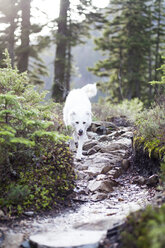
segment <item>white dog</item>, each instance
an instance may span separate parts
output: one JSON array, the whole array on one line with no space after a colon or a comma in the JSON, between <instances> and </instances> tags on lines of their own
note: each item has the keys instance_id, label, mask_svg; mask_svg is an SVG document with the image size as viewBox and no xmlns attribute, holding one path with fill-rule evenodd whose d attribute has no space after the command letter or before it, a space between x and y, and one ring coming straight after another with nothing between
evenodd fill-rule
<instances>
[{"instance_id":1,"label":"white dog","mask_svg":"<svg viewBox=\"0 0 165 248\"><path fill-rule=\"evenodd\" d=\"M70 145L71 149L74 150L75 148L75 142L78 142L78 146L77 151L76 158L80 160L82 157L82 151L83 145L87 137L86 131L89 126L91 125L92 119L91 104L89 99L97 94L97 91L96 84L87 84L87 85L80 89L74 89L68 94L63 111L63 119L66 126L70 126L74 129L73 136L73 140L71 140Z\"/></svg>"}]
</instances>

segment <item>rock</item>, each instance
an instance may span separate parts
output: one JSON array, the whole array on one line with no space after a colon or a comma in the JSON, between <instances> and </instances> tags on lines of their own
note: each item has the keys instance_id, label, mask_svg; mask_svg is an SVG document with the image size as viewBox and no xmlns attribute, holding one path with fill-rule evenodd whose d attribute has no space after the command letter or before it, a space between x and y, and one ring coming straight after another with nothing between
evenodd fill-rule
<instances>
[{"instance_id":1,"label":"rock","mask_svg":"<svg viewBox=\"0 0 165 248\"><path fill-rule=\"evenodd\" d=\"M156 186L158 184L159 180L159 176L156 174L155 174L151 176L147 179L146 178L146 182L147 186Z\"/></svg>"},{"instance_id":2,"label":"rock","mask_svg":"<svg viewBox=\"0 0 165 248\"><path fill-rule=\"evenodd\" d=\"M85 142L84 147L83 145L83 150L87 151L99 143L96 141L92 141L94 140Z\"/></svg>"},{"instance_id":3,"label":"rock","mask_svg":"<svg viewBox=\"0 0 165 248\"><path fill-rule=\"evenodd\" d=\"M90 175L95 176L96 176L100 174L105 174L112 169L113 165L112 166L109 162L107 163L101 163L101 162L98 164L92 164L89 168L88 166L88 170L84 171Z\"/></svg>"},{"instance_id":4,"label":"rock","mask_svg":"<svg viewBox=\"0 0 165 248\"><path fill-rule=\"evenodd\" d=\"M5 233L4 242L2 244L1 248L16 248L20 247L20 246L23 241L24 235L22 233L18 233L8 232L9 233Z\"/></svg>"},{"instance_id":5,"label":"rock","mask_svg":"<svg viewBox=\"0 0 165 248\"><path fill-rule=\"evenodd\" d=\"M87 151L87 155L92 155L96 153L101 149L99 145L96 145L94 146Z\"/></svg>"},{"instance_id":6,"label":"rock","mask_svg":"<svg viewBox=\"0 0 165 248\"><path fill-rule=\"evenodd\" d=\"M99 137L98 141L100 142L111 141L112 139L112 137L107 135L101 135L103 136Z\"/></svg>"},{"instance_id":7,"label":"rock","mask_svg":"<svg viewBox=\"0 0 165 248\"><path fill-rule=\"evenodd\" d=\"M90 139L94 139L98 136L97 133L93 132L89 132L91 131L87 132L87 134Z\"/></svg>"},{"instance_id":8,"label":"rock","mask_svg":"<svg viewBox=\"0 0 165 248\"><path fill-rule=\"evenodd\" d=\"M88 179L89 178L88 174L83 172L84 171L75 171L77 176L78 181L79 180Z\"/></svg>"},{"instance_id":9,"label":"rock","mask_svg":"<svg viewBox=\"0 0 165 248\"><path fill-rule=\"evenodd\" d=\"M133 178L133 183L140 185L144 185L146 183L146 179L142 176L137 176Z\"/></svg>"},{"instance_id":10,"label":"rock","mask_svg":"<svg viewBox=\"0 0 165 248\"><path fill-rule=\"evenodd\" d=\"M0 218L5 217L5 215L3 211L1 209L0 211Z\"/></svg>"},{"instance_id":11,"label":"rock","mask_svg":"<svg viewBox=\"0 0 165 248\"><path fill-rule=\"evenodd\" d=\"M130 166L130 161L127 159L123 159L121 165L123 170L126 171L127 171L127 170Z\"/></svg>"},{"instance_id":12,"label":"rock","mask_svg":"<svg viewBox=\"0 0 165 248\"><path fill-rule=\"evenodd\" d=\"M34 216L34 212L32 211L26 211L28 212L24 212L24 215L28 217L33 217Z\"/></svg>"},{"instance_id":13,"label":"rock","mask_svg":"<svg viewBox=\"0 0 165 248\"><path fill-rule=\"evenodd\" d=\"M100 135L104 135L107 134L107 129L103 126L98 126L100 127L96 128L96 133Z\"/></svg>"},{"instance_id":14,"label":"rock","mask_svg":"<svg viewBox=\"0 0 165 248\"><path fill-rule=\"evenodd\" d=\"M126 150L127 148L128 147L124 144L122 143L112 142L114 143L110 143L107 145L101 145L101 150L99 150L103 153L110 153L112 151L122 150Z\"/></svg>"},{"instance_id":15,"label":"rock","mask_svg":"<svg viewBox=\"0 0 165 248\"><path fill-rule=\"evenodd\" d=\"M115 178L113 179L117 178L122 175L123 171L121 167L115 167L115 168L109 171L108 174L109 175L113 177L111 178Z\"/></svg>"},{"instance_id":16,"label":"rock","mask_svg":"<svg viewBox=\"0 0 165 248\"><path fill-rule=\"evenodd\" d=\"M33 247L40 248L46 247L57 248L61 247L62 248L74 248L78 247L89 248L96 248L98 247L100 242L105 236L105 232L103 231L96 231L76 230L71 230L71 231L51 232L47 232L35 235L30 237L30 243Z\"/></svg>"},{"instance_id":17,"label":"rock","mask_svg":"<svg viewBox=\"0 0 165 248\"><path fill-rule=\"evenodd\" d=\"M111 122L101 121L95 121L97 122L92 122L92 123L89 129L90 131L95 132L101 135L107 134L115 130L115 131L119 129L118 128L115 124Z\"/></svg>"},{"instance_id":18,"label":"rock","mask_svg":"<svg viewBox=\"0 0 165 248\"><path fill-rule=\"evenodd\" d=\"M113 187L116 186L116 185L113 180L109 179L102 181L98 181L97 179L93 179L95 180L90 181L88 185L88 189L92 192L99 191L107 192L111 192L113 191Z\"/></svg>"},{"instance_id":19,"label":"rock","mask_svg":"<svg viewBox=\"0 0 165 248\"><path fill-rule=\"evenodd\" d=\"M87 153L87 155L92 155L98 152L97 151L94 146L93 148L89 149Z\"/></svg>"},{"instance_id":20,"label":"rock","mask_svg":"<svg viewBox=\"0 0 165 248\"><path fill-rule=\"evenodd\" d=\"M133 137L133 132L129 131L125 132L121 135L121 137L128 138L132 139Z\"/></svg>"},{"instance_id":21,"label":"rock","mask_svg":"<svg viewBox=\"0 0 165 248\"><path fill-rule=\"evenodd\" d=\"M101 201L107 198L107 194L98 192L96 193L95 194L91 196L91 200L95 202L100 201Z\"/></svg>"},{"instance_id":22,"label":"rock","mask_svg":"<svg viewBox=\"0 0 165 248\"><path fill-rule=\"evenodd\" d=\"M29 241L25 241L21 244L21 248L31 248L30 245Z\"/></svg>"},{"instance_id":23,"label":"rock","mask_svg":"<svg viewBox=\"0 0 165 248\"><path fill-rule=\"evenodd\" d=\"M127 149L132 147L132 139L123 137L124 138L121 138L115 141L114 143L122 145L123 149L125 146L125 149Z\"/></svg>"}]
</instances>

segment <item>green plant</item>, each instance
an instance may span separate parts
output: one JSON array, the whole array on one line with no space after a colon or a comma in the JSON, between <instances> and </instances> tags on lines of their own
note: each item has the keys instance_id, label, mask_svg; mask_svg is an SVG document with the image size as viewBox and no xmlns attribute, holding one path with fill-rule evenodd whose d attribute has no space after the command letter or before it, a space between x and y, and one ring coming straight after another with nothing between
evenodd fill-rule
<instances>
[{"instance_id":1,"label":"green plant","mask_svg":"<svg viewBox=\"0 0 165 248\"><path fill-rule=\"evenodd\" d=\"M144 145L144 150L145 148L148 152L150 157L154 152L155 156L157 156L161 158L164 154L165 152L165 116L164 114L165 104L163 103L159 105L153 105L149 110L145 110L139 114L136 122L135 123L137 128L134 141L136 142L143 143Z\"/></svg>"},{"instance_id":2,"label":"green plant","mask_svg":"<svg viewBox=\"0 0 165 248\"><path fill-rule=\"evenodd\" d=\"M148 247L153 248L161 248L165 247L165 238L164 234L165 230L165 204L163 204L160 208L156 207L154 208L150 206L148 207L144 210L139 211L132 214L127 218L127 221L124 230L121 235L122 237L122 243L121 247L124 248L130 247L137 248L144 248Z\"/></svg>"},{"instance_id":3,"label":"green plant","mask_svg":"<svg viewBox=\"0 0 165 248\"><path fill-rule=\"evenodd\" d=\"M68 149L66 142L69 137L57 132L63 129L62 124L58 124L59 116L54 111L56 104L51 101L45 102L45 96L47 92L39 92L30 84L26 73L19 74L17 68L11 69L10 61L7 51L5 55L6 68L0 69L0 157L0 205L7 208L10 212L14 211L20 213L27 208L31 207L37 209L54 207L52 202L56 202L73 189L74 172L72 167L73 161L72 155ZM27 195L25 189L28 188ZM11 188L14 182L14 186L11 190ZM22 195L26 196L25 199Z\"/></svg>"},{"instance_id":4,"label":"green plant","mask_svg":"<svg viewBox=\"0 0 165 248\"><path fill-rule=\"evenodd\" d=\"M135 121L137 116L143 109L143 103L138 99L136 98L129 101L127 99L118 104L111 104L102 100L100 100L100 104L94 104L93 107L94 118L97 120L97 119L106 120L110 119L112 117L122 117L124 116L129 120L134 122Z\"/></svg>"}]
</instances>

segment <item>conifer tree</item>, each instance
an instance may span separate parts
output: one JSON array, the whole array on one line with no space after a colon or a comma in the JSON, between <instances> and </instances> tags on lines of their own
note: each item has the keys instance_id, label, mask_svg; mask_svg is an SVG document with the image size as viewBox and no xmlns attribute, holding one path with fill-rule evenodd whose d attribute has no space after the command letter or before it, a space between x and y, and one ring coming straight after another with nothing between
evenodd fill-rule
<instances>
[{"instance_id":1,"label":"conifer tree","mask_svg":"<svg viewBox=\"0 0 165 248\"><path fill-rule=\"evenodd\" d=\"M67 41L67 29L68 13L70 2L69 0L61 0L60 3L60 12L59 17L57 22L58 24L58 29L56 37L56 54L54 72L54 83L52 91L52 96L54 99L55 97L57 101L63 101L65 97L65 86L64 82L65 76L65 72L66 64L65 66L66 61Z\"/></svg>"},{"instance_id":2,"label":"conifer tree","mask_svg":"<svg viewBox=\"0 0 165 248\"><path fill-rule=\"evenodd\" d=\"M155 33L153 33L153 25L154 23L152 14L153 6L150 7L151 1L145 0L146 1L132 0L117 1L113 0L107 13L107 17L103 19L102 23L103 25L103 32L102 37L96 39L96 48L106 54L106 59L98 62L97 63L94 68L89 68L98 76L105 77L107 80L107 84L105 84L104 88L109 90L110 97L115 101L119 101L125 98L130 99L135 97L139 97L145 100L151 92L148 85L149 75L150 72L150 79L152 78L151 71L153 64L153 37L155 37Z\"/></svg>"},{"instance_id":3,"label":"conifer tree","mask_svg":"<svg viewBox=\"0 0 165 248\"><path fill-rule=\"evenodd\" d=\"M81 0L79 4L73 9L69 0L61 0L60 9L60 14L58 20L57 19L58 29L56 35L56 53L54 67L54 81L52 91L52 96L56 101L63 102L67 94L70 89L70 82L72 71L72 48L77 45L84 42L83 39L84 36L88 36L90 27L89 24L95 20L96 16L98 17L100 14L93 15L93 11L91 5L91 0ZM76 12L78 16L84 15L87 18L82 20L84 21L74 20L73 21L72 14Z\"/></svg>"},{"instance_id":4,"label":"conifer tree","mask_svg":"<svg viewBox=\"0 0 165 248\"><path fill-rule=\"evenodd\" d=\"M14 67L15 57L15 47L16 37L15 32L17 28L18 24L18 19L19 1L21 0L5 0L7 1L0 0L0 7L1 5L0 11L1 15L0 22L8 26L2 30L1 35L0 43L1 49L0 54L1 52L1 58L3 58L3 53L5 48L7 48L8 49L11 60L12 67Z\"/></svg>"}]
</instances>

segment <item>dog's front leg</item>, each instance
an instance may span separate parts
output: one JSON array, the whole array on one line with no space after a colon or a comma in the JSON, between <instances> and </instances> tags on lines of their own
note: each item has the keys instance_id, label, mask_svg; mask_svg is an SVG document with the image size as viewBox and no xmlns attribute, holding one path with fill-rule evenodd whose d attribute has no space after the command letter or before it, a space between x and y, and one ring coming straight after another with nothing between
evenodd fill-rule
<instances>
[{"instance_id":1,"label":"dog's front leg","mask_svg":"<svg viewBox=\"0 0 165 248\"><path fill-rule=\"evenodd\" d=\"M78 140L77 136L76 136L75 132L73 132L72 137L72 139L70 141L70 150L72 151L76 151L76 145L75 144Z\"/></svg>"},{"instance_id":2,"label":"dog's front leg","mask_svg":"<svg viewBox=\"0 0 165 248\"><path fill-rule=\"evenodd\" d=\"M76 159L81 160L82 156L82 150L84 142L84 136L82 135L83 136L79 136L78 145L76 157Z\"/></svg>"},{"instance_id":3,"label":"dog's front leg","mask_svg":"<svg viewBox=\"0 0 165 248\"><path fill-rule=\"evenodd\" d=\"M70 141L70 150L72 151L76 151L76 148L74 139L72 138Z\"/></svg>"}]
</instances>

